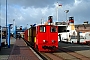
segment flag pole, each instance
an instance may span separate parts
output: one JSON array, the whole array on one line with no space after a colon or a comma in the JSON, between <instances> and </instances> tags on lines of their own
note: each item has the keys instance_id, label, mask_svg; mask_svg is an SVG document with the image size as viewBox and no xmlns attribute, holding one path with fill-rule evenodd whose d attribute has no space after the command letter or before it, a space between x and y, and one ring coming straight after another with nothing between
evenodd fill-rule
<instances>
[{"instance_id":1,"label":"flag pole","mask_svg":"<svg viewBox=\"0 0 90 60\"><path fill-rule=\"evenodd\" d=\"M57 1L56 11L57 23L58 21L58 3Z\"/></svg>"}]
</instances>

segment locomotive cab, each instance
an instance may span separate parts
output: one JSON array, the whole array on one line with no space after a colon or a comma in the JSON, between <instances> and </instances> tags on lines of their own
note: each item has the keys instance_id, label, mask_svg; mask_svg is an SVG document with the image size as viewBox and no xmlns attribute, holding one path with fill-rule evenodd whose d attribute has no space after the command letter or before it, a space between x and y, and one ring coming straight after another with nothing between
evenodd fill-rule
<instances>
[{"instance_id":1,"label":"locomotive cab","mask_svg":"<svg viewBox=\"0 0 90 60\"><path fill-rule=\"evenodd\" d=\"M40 51L53 51L57 50L58 46L58 27L54 25L39 25L37 26L36 27L36 35L35 48L36 48Z\"/></svg>"}]
</instances>

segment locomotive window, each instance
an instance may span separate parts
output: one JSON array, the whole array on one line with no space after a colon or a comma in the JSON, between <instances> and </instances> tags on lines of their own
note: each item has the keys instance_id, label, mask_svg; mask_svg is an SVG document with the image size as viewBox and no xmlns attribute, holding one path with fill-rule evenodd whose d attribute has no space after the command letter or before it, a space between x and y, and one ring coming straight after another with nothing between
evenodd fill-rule
<instances>
[{"instance_id":1,"label":"locomotive window","mask_svg":"<svg viewBox=\"0 0 90 60\"><path fill-rule=\"evenodd\" d=\"M56 29L56 27L54 26L51 27L51 32L57 32Z\"/></svg>"},{"instance_id":2,"label":"locomotive window","mask_svg":"<svg viewBox=\"0 0 90 60\"><path fill-rule=\"evenodd\" d=\"M45 26L40 26L40 32L45 32Z\"/></svg>"},{"instance_id":3,"label":"locomotive window","mask_svg":"<svg viewBox=\"0 0 90 60\"><path fill-rule=\"evenodd\" d=\"M74 18L73 17L69 17L69 20L74 20Z\"/></svg>"}]
</instances>

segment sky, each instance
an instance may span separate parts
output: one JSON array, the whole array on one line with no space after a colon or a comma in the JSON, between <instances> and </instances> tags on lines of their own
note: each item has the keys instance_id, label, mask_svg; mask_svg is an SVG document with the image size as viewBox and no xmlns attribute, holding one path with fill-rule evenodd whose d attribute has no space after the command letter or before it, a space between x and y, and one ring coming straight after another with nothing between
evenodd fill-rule
<instances>
[{"instance_id":1,"label":"sky","mask_svg":"<svg viewBox=\"0 0 90 60\"><path fill-rule=\"evenodd\" d=\"M18 26L20 26L27 27L25 26L31 27L29 26L33 24L37 23L35 24L40 24L41 22L41 20L42 18L45 23L48 19L48 16L53 16L53 20L54 22L57 21L56 14L56 10L57 12L56 7L58 1L58 4L62 4L62 7L59 7L58 10L58 20L59 22L64 21L66 21L66 13L63 11L68 10L70 11L67 13L67 18L71 16L74 17L74 23L77 24L81 24L85 21L89 21L90 24L90 11L89 13L90 9L90 0L7 0L7 22L8 24L12 23L13 25L13 19L15 20L15 24ZM4 26L6 25L6 0L0 0L0 15L1 25Z\"/></svg>"}]
</instances>

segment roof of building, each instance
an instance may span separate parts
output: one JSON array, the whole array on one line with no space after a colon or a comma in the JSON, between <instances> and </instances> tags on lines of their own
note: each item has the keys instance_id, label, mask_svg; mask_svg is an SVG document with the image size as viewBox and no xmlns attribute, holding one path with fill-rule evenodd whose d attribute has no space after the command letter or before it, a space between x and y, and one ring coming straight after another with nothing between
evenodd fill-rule
<instances>
[{"instance_id":1,"label":"roof of building","mask_svg":"<svg viewBox=\"0 0 90 60\"><path fill-rule=\"evenodd\" d=\"M75 29L77 27L85 27L83 26L87 27L90 27L90 24L78 24L80 25L75 25Z\"/></svg>"}]
</instances>

